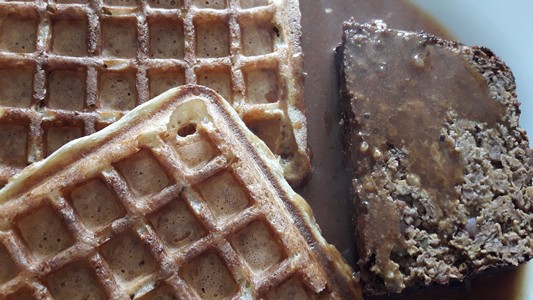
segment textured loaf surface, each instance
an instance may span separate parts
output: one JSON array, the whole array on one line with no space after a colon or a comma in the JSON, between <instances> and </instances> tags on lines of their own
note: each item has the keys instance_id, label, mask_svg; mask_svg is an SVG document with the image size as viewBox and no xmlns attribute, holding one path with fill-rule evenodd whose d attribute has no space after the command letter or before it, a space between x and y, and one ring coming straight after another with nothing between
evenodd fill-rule
<instances>
[{"instance_id":1,"label":"textured loaf surface","mask_svg":"<svg viewBox=\"0 0 533 300\"><path fill-rule=\"evenodd\" d=\"M493 267L516 265L530 259L533 254L533 157L525 131L518 126L519 108L513 76L508 67L486 48L470 47L422 33L412 33L388 29L384 23L360 24L349 21L344 24L343 42L337 53L341 56L342 95L344 108L345 151L351 166L356 232L364 290L368 294L399 292L408 287L448 282Z\"/></svg>"}]
</instances>

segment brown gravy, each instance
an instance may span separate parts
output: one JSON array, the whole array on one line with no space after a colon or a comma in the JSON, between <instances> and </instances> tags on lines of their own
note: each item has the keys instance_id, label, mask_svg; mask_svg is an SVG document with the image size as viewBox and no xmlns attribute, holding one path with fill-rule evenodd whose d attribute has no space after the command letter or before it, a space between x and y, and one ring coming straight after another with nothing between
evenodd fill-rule
<instances>
[{"instance_id":1,"label":"brown gravy","mask_svg":"<svg viewBox=\"0 0 533 300\"><path fill-rule=\"evenodd\" d=\"M353 235L352 214L349 192L350 179L346 171L343 159L340 126L340 115L338 73L335 63L334 50L341 40L342 22L352 17L358 22L368 22L375 19L382 19L392 28L416 31L420 30L450 39L451 35L431 18L416 7L406 1L368 0L300 0L300 8L302 15L302 44L305 57L305 70L307 74L305 85L305 99L308 112L308 124L309 142L312 153L313 172L303 187L297 190L310 204L327 240L336 246L351 265L355 267L356 261L355 243ZM487 295L502 295L493 299L520 299L521 292L520 283L525 266L482 276L465 283L444 287L439 287L414 294L409 292L401 294L399 299L457 299L487 299Z\"/></svg>"},{"instance_id":2,"label":"brown gravy","mask_svg":"<svg viewBox=\"0 0 533 300\"><path fill-rule=\"evenodd\" d=\"M504 114L506 108L502 104L492 100L485 86L485 79L468 64L461 55L435 45L424 37L393 32L383 31L360 41L357 47L345 47L345 55L352 57L345 65L351 75L346 77L349 90L357 91L357 99L352 109L365 117L359 120L361 141L368 148L366 152L378 151L385 152L389 146L404 150L409 154L408 171L415 174L430 194L430 198L436 200L434 204L446 215L454 214L453 205L447 205L459 196L454 187L463 183L462 172L464 167L461 159L453 144L446 142L441 134L449 112L455 113L461 118L488 123L492 127ZM464 74L459 82L459 74Z\"/></svg>"}]
</instances>

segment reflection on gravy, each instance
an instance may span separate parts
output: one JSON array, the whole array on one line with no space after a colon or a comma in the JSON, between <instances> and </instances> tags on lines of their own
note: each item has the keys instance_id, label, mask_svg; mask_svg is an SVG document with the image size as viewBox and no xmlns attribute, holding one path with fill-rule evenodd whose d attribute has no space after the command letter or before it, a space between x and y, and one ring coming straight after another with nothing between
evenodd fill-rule
<instances>
[{"instance_id":1,"label":"reflection on gravy","mask_svg":"<svg viewBox=\"0 0 533 300\"><path fill-rule=\"evenodd\" d=\"M342 22L353 16L357 22L368 22L375 19L381 19L392 28L414 31L422 30L450 40L451 36L430 17L406 1L367 0L300 0L300 7L302 14L302 44L305 57L305 70L308 75L305 84L305 99L308 111L308 125L309 141L313 158L313 172L307 183L298 191L310 204L327 240L336 245L351 265L355 267L356 257L353 234L352 213L349 192L349 177L345 170L342 153L341 136L339 124L340 118L338 72L335 64L334 49L341 41ZM485 275L475 278L467 283L458 283L448 287L438 287L425 291L408 294L409 292L402 294L400 298L419 299L481 299L493 298L498 299L520 299L520 277L526 267L522 267Z\"/></svg>"}]
</instances>

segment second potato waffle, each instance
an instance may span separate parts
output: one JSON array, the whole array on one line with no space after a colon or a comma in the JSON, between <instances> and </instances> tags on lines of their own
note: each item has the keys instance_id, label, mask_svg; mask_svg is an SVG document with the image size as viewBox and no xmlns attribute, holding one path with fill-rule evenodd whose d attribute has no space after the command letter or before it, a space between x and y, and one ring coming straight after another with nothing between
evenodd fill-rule
<instances>
[{"instance_id":1,"label":"second potato waffle","mask_svg":"<svg viewBox=\"0 0 533 300\"><path fill-rule=\"evenodd\" d=\"M239 0L182 1L176 0L119 1L115 0L93 1L40 1L29 2L12 1L0 3L0 142L8 146L0 148L0 188L12 176L30 163L42 160L68 141L95 132L116 121L126 112L169 88L186 83L206 85L216 90L230 102L251 130L264 140L282 164L287 180L296 184L307 174L309 167L302 88L303 84L302 65L303 60L300 45L300 15L297 1Z\"/></svg>"},{"instance_id":2,"label":"second potato waffle","mask_svg":"<svg viewBox=\"0 0 533 300\"><path fill-rule=\"evenodd\" d=\"M70 143L48 158L29 167L17 175L0 193L0 267L0 298L15 299L30 294L39 299L73 299L73 295L86 299L153 299L162 294L176 295L181 299L360 299L360 291L350 269L336 249L324 240L308 204L289 187L275 158L262 142L247 129L229 105L211 90L194 85L171 90L132 111L118 122L99 132Z\"/></svg>"}]
</instances>

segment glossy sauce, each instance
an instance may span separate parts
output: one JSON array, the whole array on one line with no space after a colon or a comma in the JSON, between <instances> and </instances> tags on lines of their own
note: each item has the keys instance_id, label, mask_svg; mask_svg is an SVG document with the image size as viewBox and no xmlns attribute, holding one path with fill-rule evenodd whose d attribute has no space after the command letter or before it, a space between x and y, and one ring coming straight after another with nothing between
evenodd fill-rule
<instances>
[{"instance_id":1,"label":"glossy sauce","mask_svg":"<svg viewBox=\"0 0 533 300\"><path fill-rule=\"evenodd\" d=\"M352 105L352 110L364 118L358 118L360 142L367 146L365 152L379 151L383 153L392 147L405 150L408 154L408 171L418 177L424 187L430 194L430 198L444 215L455 214L453 207L446 204L460 197L454 188L463 182L462 171L464 167L461 157L453 144L446 141L441 133L449 117L450 112L457 114L459 118L487 123L491 127L504 116L506 106L493 100L487 91L485 79L459 54L434 44L425 37L385 31L371 35L345 47L344 55L350 57L345 63L347 69L346 82L348 90L357 92L357 100ZM356 173L364 174L371 170L361 170Z\"/></svg>"},{"instance_id":2,"label":"glossy sauce","mask_svg":"<svg viewBox=\"0 0 533 300\"><path fill-rule=\"evenodd\" d=\"M357 22L368 22L375 19L381 19L393 28L415 31L422 30L449 39L450 35L427 15L406 1L366 0L300 0L300 8L302 15L302 44L305 57L305 70L307 74L305 85L305 99L307 108L309 141L312 153L313 172L303 187L297 190L310 204L327 240L335 245L351 265L355 267L356 259L352 220L353 211L350 201L349 189L350 179L345 169L346 165L343 159L340 126L340 116L338 72L335 62L334 48L341 42L342 22L353 16ZM466 299L486 299L486 295L502 295L501 290L505 290L505 299L520 299L520 280L522 272L517 269L508 270L474 279L469 284L458 284L451 287L441 287L411 295L405 293L399 298L434 299L455 299L459 294Z\"/></svg>"}]
</instances>

